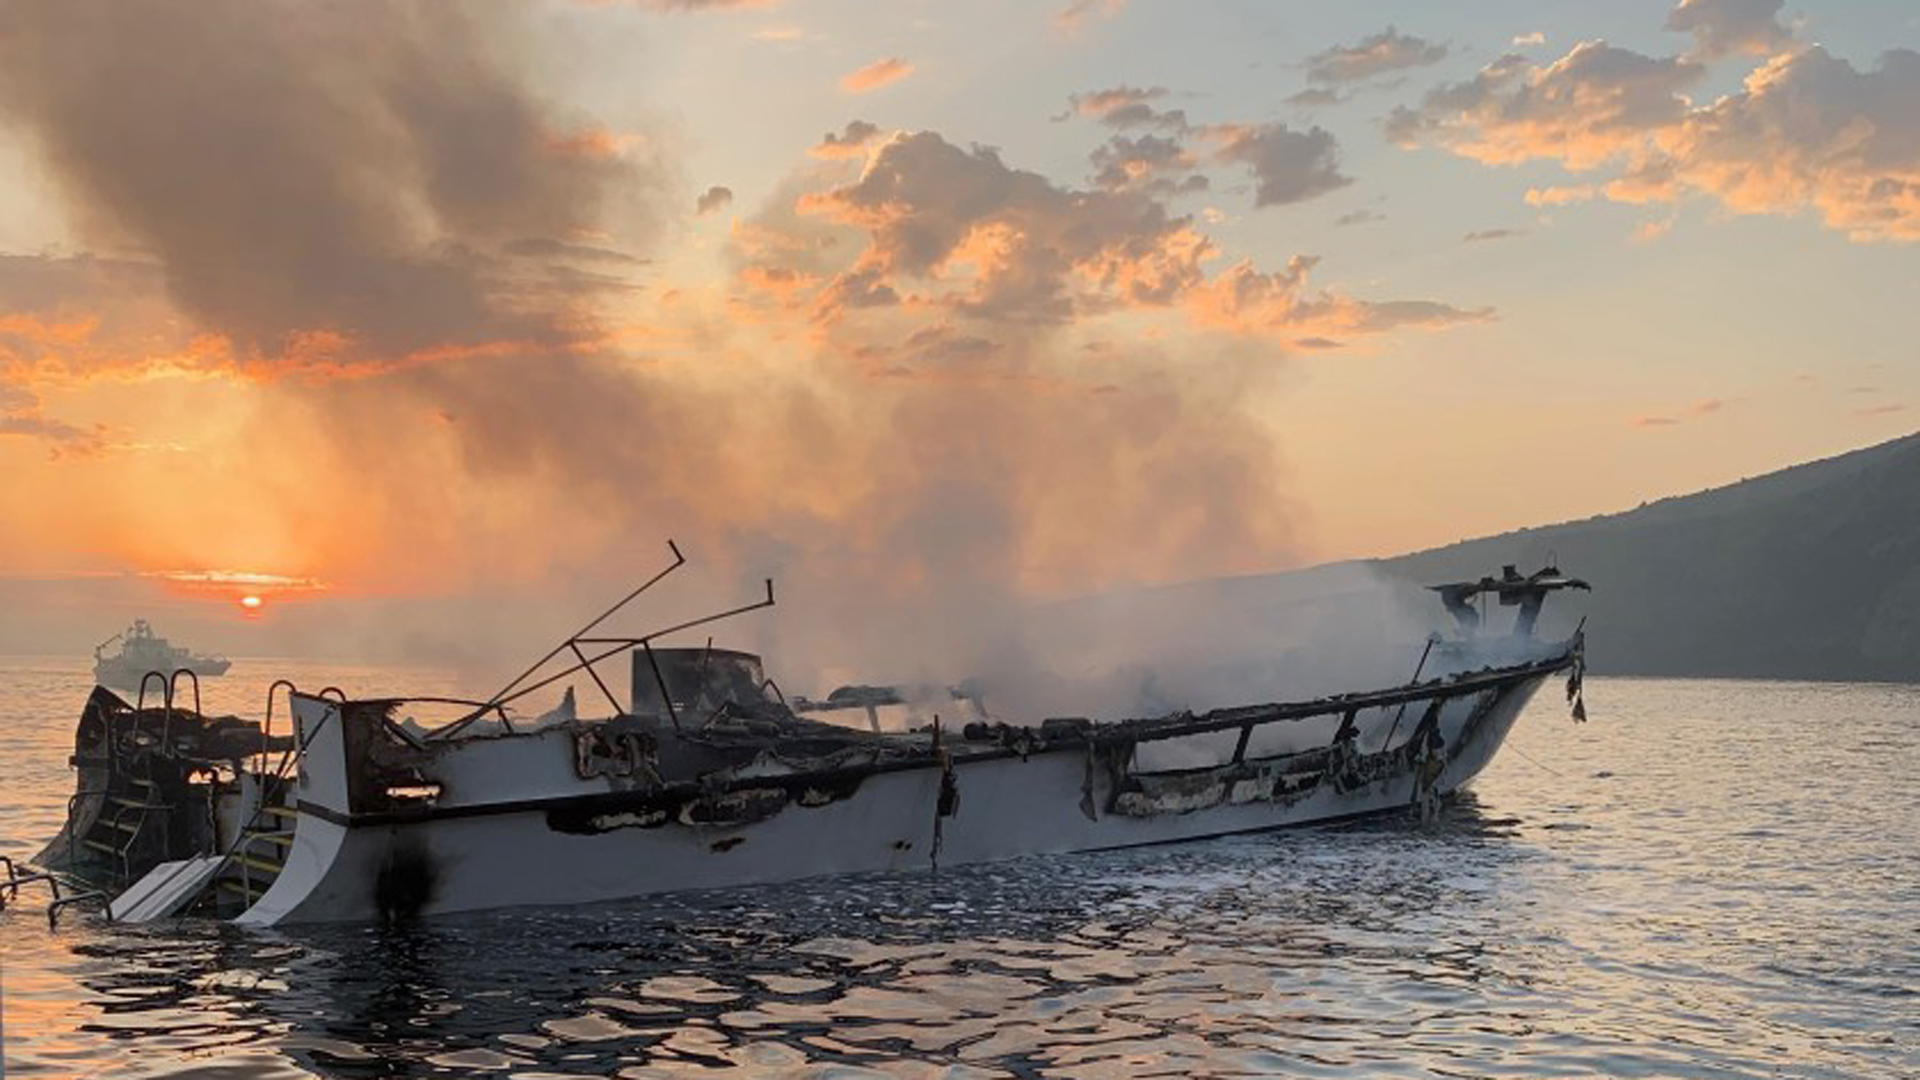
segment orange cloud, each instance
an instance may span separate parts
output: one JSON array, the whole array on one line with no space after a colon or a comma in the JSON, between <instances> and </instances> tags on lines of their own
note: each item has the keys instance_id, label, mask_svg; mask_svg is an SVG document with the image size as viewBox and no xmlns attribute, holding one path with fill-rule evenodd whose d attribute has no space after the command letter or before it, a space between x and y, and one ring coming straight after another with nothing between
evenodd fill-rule
<instances>
[{"instance_id":1,"label":"orange cloud","mask_svg":"<svg viewBox=\"0 0 1920 1080\"><path fill-rule=\"evenodd\" d=\"M1861 70L1815 46L1774 56L1746 76L1740 89L1697 107L1682 92L1705 72L1691 57L1652 58L1601 42L1584 42L1548 67L1533 67L1517 55L1503 57L1466 82L1442 86L1427 94L1418 109L1395 109L1388 130L1403 145L1432 143L1486 164L1510 164L1533 159L1555 160L1578 172L1619 164L1619 173L1602 183L1529 192L1529 203L1549 205L1595 189L1620 202L1670 202L1687 190L1707 194L1735 213L1784 214L1813 210L1827 226L1862 241L1920 241L1920 110L1920 52L1894 48L1872 70ZM1675 9L1717 54L1771 46L1777 4L1747 5L1739 22L1728 5L1698 2Z\"/></svg>"},{"instance_id":2,"label":"orange cloud","mask_svg":"<svg viewBox=\"0 0 1920 1080\"><path fill-rule=\"evenodd\" d=\"M827 159L857 158L864 156L868 148L880 134L880 129L872 123L857 119L848 122L840 133L826 133L821 142L808 150L812 156Z\"/></svg>"},{"instance_id":3,"label":"orange cloud","mask_svg":"<svg viewBox=\"0 0 1920 1080\"><path fill-rule=\"evenodd\" d=\"M810 301L815 319L829 325L852 319L885 321L935 311L973 326L1031 333L1034 329L1135 312L1180 312L1196 327L1295 340L1324 339L1484 320L1492 313L1426 300L1369 301L1305 286L1314 258L1296 257L1282 273L1263 273L1246 261L1212 277L1206 267L1219 251L1191 218L1172 215L1155 192L1132 188L1075 190L1006 165L993 150L957 148L933 132L896 135L873 150L855 181L796 195L797 218L764 215L735 227L739 283L751 292L776 296L787 307ZM858 246L821 245L830 238L812 230L822 223L854 231Z\"/></svg>"},{"instance_id":4,"label":"orange cloud","mask_svg":"<svg viewBox=\"0 0 1920 1080\"><path fill-rule=\"evenodd\" d=\"M50 322L31 314L18 313L12 314L0 313L0 338L13 337L29 343L46 346L76 346L85 342L99 325L98 317L82 318L66 322Z\"/></svg>"},{"instance_id":5,"label":"orange cloud","mask_svg":"<svg viewBox=\"0 0 1920 1080\"><path fill-rule=\"evenodd\" d=\"M616 158L631 149L644 143L645 137L630 133L618 133L602 128L591 128L549 137L546 147L555 154L604 159Z\"/></svg>"},{"instance_id":6,"label":"orange cloud","mask_svg":"<svg viewBox=\"0 0 1920 1080\"><path fill-rule=\"evenodd\" d=\"M98 453L105 447L106 431L101 425L86 428L48 416L42 411L39 396L24 387L0 381L0 436L16 436L41 440L52 458L67 455L87 456Z\"/></svg>"},{"instance_id":7,"label":"orange cloud","mask_svg":"<svg viewBox=\"0 0 1920 1080\"><path fill-rule=\"evenodd\" d=\"M822 282L818 277L789 268L758 265L748 265L741 269L738 276L741 283L751 289L769 294L788 304L793 304L798 296L816 290Z\"/></svg>"},{"instance_id":8,"label":"orange cloud","mask_svg":"<svg viewBox=\"0 0 1920 1080\"><path fill-rule=\"evenodd\" d=\"M1332 291L1307 289L1307 275L1319 260L1311 256L1294 256L1283 271L1263 273L1244 260L1191 291L1186 300L1188 311L1198 324L1242 333L1275 334L1315 339L1416 328L1433 328L1492 319L1491 309L1464 309L1433 301L1368 301L1351 298Z\"/></svg>"},{"instance_id":9,"label":"orange cloud","mask_svg":"<svg viewBox=\"0 0 1920 1080\"><path fill-rule=\"evenodd\" d=\"M1075 0L1056 13L1053 20L1056 31L1068 36L1076 35L1095 19L1107 19L1115 17L1124 10L1126 0Z\"/></svg>"},{"instance_id":10,"label":"orange cloud","mask_svg":"<svg viewBox=\"0 0 1920 1080\"><path fill-rule=\"evenodd\" d=\"M1792 44L1792 34L1777 21L1785 0L1679 0L1667 18L1666 29L1693 34L1696 40L1695 54L1708 59L1739 53L1765 55L1787 48Z\"/></svg>"},{"instance_id":11,"label":"orange cloud","mask_svg":"<svg viewBox=\"0 0 1920 1080\"><path fill-rule=\"evenodd\" d=\"M1675 217L1669 216L1665 218L1643 221L1637 225L1631 235L1631 239L1638 243L1647 243L1660 239L1670 233L1676 221Z\"/></svg>"},{"instance_id":12,"label":"orange cloud","mask_svg":"<svg viewBox=\"0 0 1920 1080\"><path fill-rule=\"evenodd\" d=\"M1594 187L1588 184L1581 185L1551 186L1540 188L1529 188L1524 197L1529 206L1560 206L1592 200L1597 193Z\"/></svg>"},{"instance_id":13,"label":"orange cloud","mask_svg":"<svg viewBox=\"0 0 1920 1080\"><path fill-rule=\"evenodd\" d=\"M1433 140L1464 156L1489 164L1513 164L1535 158L1555 158L1575 169L1591 168L1645 143L1647 132L1681 122L1690 104L1682 91L1705 75L1701 65L1679 58L1653 58L1599 41L1580 42L1565 56L1544 68L1531 66L1518 54L1509 54L1482 68L1472 80L1439 87L1426 95L1418 109L1396 108L1387 121L1389 134L1404 145Z\"/></svg>"},{"instance_id":14,"label":"orange cloud","mask_svg":"<svg viewBox=\"0 0 1920 1080\"><path fill-rule=\"evenodd\" d=\"M245 597L278 601L295 598L309 598L330 592L334 588L328 582L315 578L254 571L226 570L166 570L141 572L140 576L157 580L171 593L202 599L236 600ZM261 606L257 602L249 607Z\"/></svg>"},{"instance_id":15,"label":"orange cloud","mask_svg":"<svg viewBox=\"0 0 1920 1080\"><path fill-rule=\"evenodd\" d=\"M1354 44L1335 46L1306 58L1306 74L1309 81L1324 84L1338 84L1364 81L1407 69L1434 64L1445 58L1449 51L1446 45L1426 41L1415 36L1400 34L1390 25L1386 30L1369 36Z\"/></svg>"},{"instance_id":16,"label":"orange cloud","mask_svg":"<svg viewBox=\"0 0 1920 1080\"><path fill-rule=\"evenodd\" d=\"M1056 322L1116 305L1165 304L1202 277L1199 263L1210 251L1203 239L1150 195L1134 192L1077 192L1059 188L1036 174L1008 168L991 149L962 150L929 131L896 137L878 149L858 182L800 198L803 212L866 232L867 245L837 276L824 298L832 308L886 305L905 297L966 310L985 318Z\"/></svg>"},{"instance_id":17,"label":"orange cloud","mask_svg":"<svg viewBox=\"0 0 1920 1080\"><path fill-rule=\"evenodd\" d=\"M1647 414L1634 417L1629 422L1631 426L1638 428L1650 428L1674 426L1692 419L1717 413L1739 399L1707 398L1698 401L1677 413L1659 414Z\"/></svg>"},{"instance_id":18,"label":"orange cloud","mask_svg":"<svg viewBox=\"0 0 1920 1080\"><path fill-rule=\"evenodd\" d=\"M1685 124L1662 140L1678 183L1712 194L1740 213L1788 213L1811 206L1829 226L1860 240L1920 240L1920 109L1920 52L1896 49L1883 55L1879 69L1862 72L1815 45L1800 52L1775 57L1748 76L1742 89L1690 114Z\"/></svg>"},{"instance_id":19,"label":"orange cloud","mask_svg":"<svg viewBox=\"0 0 1920 1080\"><path fill-rule=\"evenodd\" d=\"M1073 113L1124 127L1144 122L1154 122L1173 114L1154 111L1148 103L1166 96L1168 92L1164 87L1138 88L1123 85L1106 89L1069 95L1069 107Z\"/></svg>"},{"instance_id":20,"label":"orange cloud","mask_svg":"<svg viewBox=\"0 0 1920 1080\"><path fill-rule=\"evenodd\" d=\"M889 57L874 62L847 74L840 79L839 86L843 92L857 94L871 92L900 80L911 74L914 69L912 65L896 57Z\"/></svg>"}]
</instances>

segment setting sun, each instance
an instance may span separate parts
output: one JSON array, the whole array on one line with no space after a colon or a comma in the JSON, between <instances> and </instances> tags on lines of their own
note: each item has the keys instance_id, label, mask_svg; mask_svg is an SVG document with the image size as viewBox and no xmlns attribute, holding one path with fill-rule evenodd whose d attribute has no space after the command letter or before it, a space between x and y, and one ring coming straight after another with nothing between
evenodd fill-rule
<instances>
[{"instance_id":1,"label":"setting sun","mask_svg":"<svg viewBox=\"0 0 1920 1080\"><path fill-rule=\"evenodd\" d=\"M254 610L261 608L263 602L260 596L254 595L245 595L238 601L243 608Z\"/></svg>"}]
</instances>

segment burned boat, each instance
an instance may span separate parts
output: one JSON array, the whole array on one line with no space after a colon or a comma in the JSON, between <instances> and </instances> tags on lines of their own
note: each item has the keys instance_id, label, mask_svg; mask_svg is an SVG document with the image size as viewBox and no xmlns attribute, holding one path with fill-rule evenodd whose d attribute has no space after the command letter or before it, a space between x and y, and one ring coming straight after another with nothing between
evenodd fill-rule
<instances>
[{"instance_id":1,"label":"burned boat","mask_svg":"<svg viewBox=\"0 0 1920 1080\"><path fill-rule=\"evenodd\" d=\"M96 882L110 917L128 922L196 913L253 925L402 918L498 907L595 902L669 891L751 885L836 874L934 868L1018 857L1157 844L1431 807L1482 771L1539 685L1562 673L1577 711L1584 635L1544 641L1533 630L1547 595L1586 584L1549 569L1438 587L1461 633L1429 639L1412 682L1328 697L1127 719L1054 718L1023 725L988 715L975 699L953 690L932 707L891 686L846 687L820 700L785 696L753 654L713 647L667 648L661 638L773 604L772 582L763 601L638 637L592 637L594 628L683 561L675 548L673 563L487 700L354 699L275 684L291 707L290 731L273 732L274 692L263 725L129 703L101 688L89 699L76 740L79 785L65 829L40 857L41 865ZM608 717L582 720L570 706L533 722L514 717L510 703L574 675L590 679L609 701ZM630 700L617 701L599 667L624 652L632 671ZM1489 599L1518 608L1513 634L1490 635L1480 614ZM436 701L461 713L440 727L422 727L410 713ZM881 724L882 711L908 717L906 729Z\"/></svg>"},{"instance_id":2,"label":"burned boat","mask_svg":"<svg viewBox=\"0 0 1920 1080\"><path fill-rule=\"evenodd\" d=\"M198 676L220 676L228 672L231 662L223 656L197 654L187 649L174 646L166 639L156 635L147 620L136 618L128 629L101 643L94 651L94 677L97 685L133 690L138 689L149 673L157 673L164 678L176 671L189 671ZM117 640L122 644L120 650L110 656L105 650Z\"/></svg>"}]
</instances>

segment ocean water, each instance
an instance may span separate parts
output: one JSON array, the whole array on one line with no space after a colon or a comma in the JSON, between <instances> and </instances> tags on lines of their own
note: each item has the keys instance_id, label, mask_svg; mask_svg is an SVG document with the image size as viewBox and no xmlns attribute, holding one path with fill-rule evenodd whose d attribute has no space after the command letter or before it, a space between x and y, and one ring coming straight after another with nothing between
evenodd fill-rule
<instances>
[{"instance_id":1,"label":"ocean water","mask_svg":"<svg viewBox=\"0 0 1920 1080\"><path fill-rule=\"evenodd\" d=\"M531 1077L1913 1077L1920 1076L1920 687L1591 678L1588 724L1572 724L1553 689L1544 690L1490 770L1435 823L1381 822L907 876L868 877L570 909L506 911L399 928L336 927L256 933L206 923L125 929L76 915L50 933L36 893L0 914L0 1012L6 1076ZM0 659L0 855L28 857L57 829L72 782L64 761L89 678L77 663ZM273 673L359 692L455 690L444 673L239 663L230 678L208 681L208 710L257 714Z\"/></svg>"}]
</instances>

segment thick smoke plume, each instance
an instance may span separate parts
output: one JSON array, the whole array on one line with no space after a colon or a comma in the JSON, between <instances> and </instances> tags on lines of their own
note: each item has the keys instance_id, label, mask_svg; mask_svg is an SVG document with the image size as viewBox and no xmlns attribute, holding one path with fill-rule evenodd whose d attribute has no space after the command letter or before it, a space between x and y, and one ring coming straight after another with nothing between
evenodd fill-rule
<instances>
[{"instance_id":1,"label":"thick smoke plume","mask_svg":"<svg viewBox=\"0 0 1920 1080\"><path fill-rule=\"evenodd\" d=\"M520 4L308 3L244 0L168 3L149 0L11 4L0 27L0 107L37 143L81 229L100 246L135 251L163 266L166 289L185 314L228 338L239 360L264 364L393 361L418 350L499 341L553 345L578 334L576 301L594 277L579 268L577 239L637 210L652 177L598 130L577 125L529 86Z\"/></svg>"},{"instance_id":2,"label":"thick smoke plume","mask_svg":"<svg viewBox=\"0 0 1920 1080\"><path fill-rule=\"evenodd\" d=\"M1292 561L1293 524L1274 435L1255 411L1271 390L1274 334L1362 333L1485 317L1433 303L1418 312L1307 290L1303 273L1261 277L1226 317L1204 265L1212 244L1150 192L1071 190L925 132L805 164L782 194L735 228L736 281L702 297L639 282L659 206L692 204L670 191L657 135L608 132L543 94L526 6L504 3L79 2L14 5L0 31L0 110L39 146L82 232L100 248L157 268L166 295L198 330L218 336L233 369L263 381L261 411L248 431L249 467L274 479L287 542L313 562L276 568L374 593L445 597L436 626L413 604L366 602L408 618L337 620L347 603L313 604L302 642L338 652L343 624L380 649L446 654L422 644L456 642L471 662L536 652L676 536L705 569L666 604L724 606L768 575L783 585L776 615L726 631L771 651L774 669L804 689L868 676L940 684L985 674L1020 712L1123 711L1212 701L1229 639L1263 648L1273 628L1218 607L1149 604L1105 611L1090 630L1035 600L1280 566ZM1073 678L1106 676L1131 652L1189 659L1180 676L1131 673L1097 693ZM1165 345L1155 323L1186 318L1251 335Z\"/></svg>"}]
</instances>

